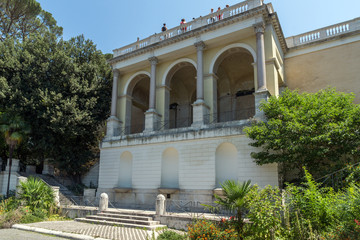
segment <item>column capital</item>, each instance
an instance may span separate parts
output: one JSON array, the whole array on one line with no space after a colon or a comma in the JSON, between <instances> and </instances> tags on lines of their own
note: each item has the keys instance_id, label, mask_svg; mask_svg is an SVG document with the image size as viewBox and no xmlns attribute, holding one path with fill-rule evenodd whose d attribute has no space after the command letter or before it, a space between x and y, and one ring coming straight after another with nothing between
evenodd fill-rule
<instances>
[{"instance_id":1,"label":"column capital","mask_svg":"<svg viewBox=\"0 0 360 240\"><path fill-rule=\"evenodd\" d=\"M194 46L198 49L197 50L203 51L206 46L204 42L203 41L199 41L195 43L194 42Z\"/></svg>"},{"instance_id":2,"label":"column capital","mask_svg":"<svg viewBox=\"0 0 360 240\"><path fill-rule=\"evenodd\" d=\"M120 73L121 72L117 69L112 69L113 75L114 77L118 78Z\"/></svg>"},{"instance_id":3,"label":"column capital","mask_svg":"<svg viewBox=\"0 0 360 240\"><path fill-rule=\"evenodd\" d=\"M265 31L265 27L264 23L260 22L262 23L258 23L253 25L255 33L264 33Z\"/></svg>"},{"instance_id":4,"label":"column capital","mask_svg":"<svg viewBox=\"0 0 360 240\"><path fill-rule=\"evenodd\" d=\"M156 65L158 62L158 58L157 58L153 56L153 57L148 58L149 62L150 60L151 65Z\"/></svg>"}]
</instances>

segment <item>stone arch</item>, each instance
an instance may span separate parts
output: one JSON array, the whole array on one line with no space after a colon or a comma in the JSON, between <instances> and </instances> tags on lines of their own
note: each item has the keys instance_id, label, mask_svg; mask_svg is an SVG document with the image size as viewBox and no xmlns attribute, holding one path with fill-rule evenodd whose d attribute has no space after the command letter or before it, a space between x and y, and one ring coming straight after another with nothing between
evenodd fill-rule
<instances>
[{"instance_id":1,"label":"stone arch","mask_svg":"<svg viewBox=\"0 0 360 240\"><path fill-rule=\"evenodd\" d=\"M221 187L220 183L222 183L226 180L237 180L238 178L238 152L235 146L231 143L226 142L221 144L217 147L215 154L215 169L216 175L215 180L216 188Z\"/></svg>"},{"instance_id":2,"label":"stone arch","mask_svg":"<svg viewBox=\"0 0 360 240\"><path fill-rule=\"evenodd\" d=\"M242 43L236 43L225 47L219 51L213 59L210 68L211 73L213 73L218 77L217 82L217 122L223 122L247 119L255 115L255 98L253 94L255 90L255 76L253 64L256 59L256 52L249 46Z\"/></svg>"},{"instance_id":3,"label":"stone arch","mask_svg":"<svg viewBox=\"0 0 360 240\"><path fill-rule=\"evenodd\" d=\"M165 96L165 100L164 123L165 128L172 128L189 127L192 122L192 105L194 101L193 94L196 90L196 63L192 59L186 58L182 58L172 63L166 70L162 80L162 84L168 88L169 92Z\"/></svg>"},{"instance_id":4,"label":"stone arch","mask_svg":"<svg viewBox=\"0 0 360 240\"><path fill-rule=\"evenodd\" d=\"M149 98L150 78L150 74L145 71L139 71L130 77L126 84L124 88L124 95L129 96L131 100L126 106L126 114L125 131L128 135L128 133L138 133L144 131L145 121L145 113L149 108Z\"/></svg>"},{"instance_id":5,"label":"stone arch","mask_svg":"<svg viewBox=\"0 0 360 240\"><path fill-rule=\"evenodd\" d=\"M174 148L168 148L163 152L162 156L161 173L161 188L179 188L179 155L178 151Z\"/></svg>"},{"instance_id":6,"label":"stone arch","mask_svg":"<svg viewBox=\"0 0 360 240\"><path fill-rule=\"evenodd\" d=\"M150 78L150 73L146 71L139 71L131 76L127 82L124 88L123 95L131 95L132 92L135 86L142 78L146 77L146 76Z\"/></svg>"},{"instance_id":7,"label":"stone arch","mask_svg":"<svg viewBox=\"0 0 360 240\"><path fill-rule=\"evenodd\" d=\"M126 151L121 154L120 159L118 177L118 187L121 188L131 188L132 186L132 172L133 172L132 168L133 162L133 158L132 154L128 151Z\"/></svg>"},{"instance_id":8,"label":"stone arch","mask_svg":"<svg viewBox=\"0 0 360 240\"><path fill-rule=\"evenodd\" d=\"M197 69L197 65L195 61L191 59L187 58L181 58L172 63L166 70L163 76L162 83L163 86L169 86L170 81L175 72L182 66L184 66L184 64L189 64L193 65L195 69Z\"/></svg>"},{"instance_id":9,"label":"stone arch","mask_svg":"<svg viewBox=\"0 0 360 240\"><path fill-rule=\"evenodd\" d=\"M217 66L216 67L216 62L218 62L220 56L229 51L232 49L240 48L245 49L252 55L254 64L256 61L256 51L249 45L242 43L235 43L225 47L218 51L214 57L213 58L210 65L210 74L214 74L217 72L215 71L214 71Z\"/></svg>"}]
</instances>

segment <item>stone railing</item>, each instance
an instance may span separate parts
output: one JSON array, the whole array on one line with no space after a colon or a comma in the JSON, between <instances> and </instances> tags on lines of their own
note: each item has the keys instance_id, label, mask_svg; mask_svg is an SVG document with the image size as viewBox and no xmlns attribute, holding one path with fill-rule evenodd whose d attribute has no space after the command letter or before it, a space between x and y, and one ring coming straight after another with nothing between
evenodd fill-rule
<instances>
[{"instance_id":1,"label":"stone railing","mask_svg":"<svg viewBox=\"0 0 360 240\"><path fill-rule=\"evenodd\" d=\"M263 5L263 0L247 0L221 10L196 19L192 21L185 24L180 25L163 32L153 35L149 37L123 47L113 50L114 57L120 56L145 47L158 42L177 36L198 28L208 25L226 18L240 14L249 10Z\"/></svg>"},{"instance_id":2,"label":"stone railing","mask_svg":"<svg viewBox=\"0 0 360 240\"><path fill-rule=\"evenodd\" d=\"M292 37L286 38L287 47L290 48L306 44L317 41L322 40L329 38L346 33L360 30L360 18L357 18L352 20L340 23L323 28L319 29Z\"/></svg>"}]
</instances>

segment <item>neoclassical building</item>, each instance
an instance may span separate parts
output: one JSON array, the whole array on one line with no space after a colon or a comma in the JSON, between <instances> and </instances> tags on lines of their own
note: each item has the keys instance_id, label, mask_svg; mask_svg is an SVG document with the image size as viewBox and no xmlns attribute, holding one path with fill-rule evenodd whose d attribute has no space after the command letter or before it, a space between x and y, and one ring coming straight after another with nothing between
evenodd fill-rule
<instances>
[{"instance_id":1,"label":"neoclassical building","mask_svg":"<svg viewBox=\"0 0 360 240\"><path fill-rule=\"evenodd\" d=\"M296 88L306 91L315 91L328 86L336 86L338 90L355 92L359 102L360 70L360 18L300 35L287 38L283 35L277 15L271 4L264 4L262 0L248 0L160 33L151 36L124 47L114 50L114 57L109 61L113 68L113 85L111 109L111 115L107 123L107 133L102 142L99 169L98 193L107 192L112 202L116 202L125 207L152 206L158 193L163 193L168 199L208 202L213 201L213 193L225 179L232 179L242 181L249 179L261 186L278 184L278 166L274 164L261 166L257 166L250 157L250 153L257 150L248 145L250 140L244 135L244 127L249 125L253 119L264 119L258 104L270 96L277 96L283 87Z\"/></svg>"}]
</instances>

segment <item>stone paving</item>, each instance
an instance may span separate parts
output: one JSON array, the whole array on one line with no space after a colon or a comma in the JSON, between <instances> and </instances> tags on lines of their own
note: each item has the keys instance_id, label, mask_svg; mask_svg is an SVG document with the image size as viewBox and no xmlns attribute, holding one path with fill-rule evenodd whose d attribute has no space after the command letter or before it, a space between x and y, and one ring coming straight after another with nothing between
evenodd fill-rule
<instances>
[{"instance_id":1,"label":"stone paving","mask_svg":"<svg viewBox=\"0 0 360 240\"><path fill-rule=\"evenodd\" d=\"M116 240L142 240L151 239L152 232L146 230L134 228L119 227L115 226L99 225L79 222L75 221L58 221L54 222L43 222L27 224L21 224L27 226L58 231L70 233L81 234L94 237L101 238Z\"/></svg>"},{"instance_id":2,"label":"stone paving","mask_svg":"<svg viewBox=\"0 0 360 240\"><path fill-rule=\"evenodd\" d=\"M1 229L0 232L0 240L66 240L67 238L56 237L33 232L25 231L14 229Z\"/></svg>"}]
</instances>

